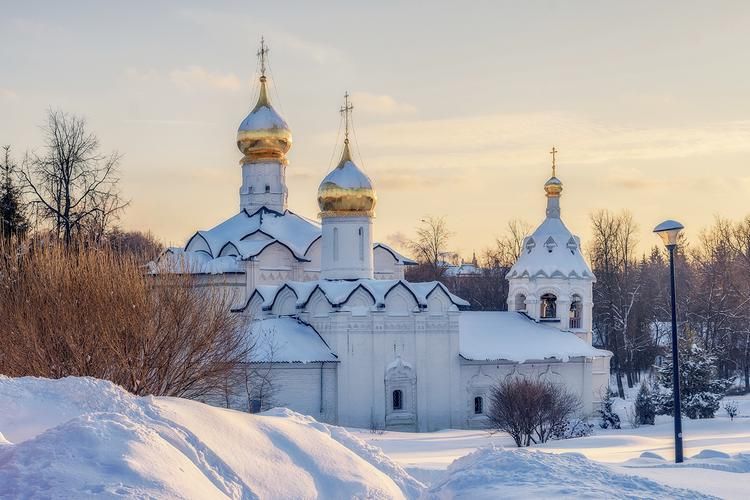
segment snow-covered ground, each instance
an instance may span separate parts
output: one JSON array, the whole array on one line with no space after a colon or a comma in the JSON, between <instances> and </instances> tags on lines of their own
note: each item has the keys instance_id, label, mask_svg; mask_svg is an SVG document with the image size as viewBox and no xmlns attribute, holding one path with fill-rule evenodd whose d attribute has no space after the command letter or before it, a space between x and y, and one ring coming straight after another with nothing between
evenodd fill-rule
<instances>
[{"instance_id":1,"label":"snow-covered ground","mask_svg":"<svg viewBox=\"0 0 750 500\"><path fill-rule=\"evenodd\" d=\"M287 410L277 409L260 416L205 406L199 403L173 398L138 398L109 383L92 379L72 378L57 380L0 378L0 498L92 498L128 496L143 498L512 498L568 497L585 498L696 498L701 497L748 498L750 490L750 453L741 453L750 449L750 397L737 397L741 414L733 423L722 414L714 420L684 421L686 461L681 467L671 463L672 443L671 419L661 417L655 426L618 430L597 430L594 436L557 442L525 450L516 450L507 436L479 431L450 430L420 434L388 432L379 434L327 425Z\"/></svg>"},{"instance_id":2,"label":"snow-covered ground","mask_svg":"<svg viewBox=\"0 0 750 500\"><path fill-rule=\"evenodd\" d=\"M728 498L750 498L750 395L726 398L738 402L740 415L731 421L721 409L715 419L701 420L683 419L684 448L686 460L681 466L673 465L673 422L671 417L659 416L655 426L642 426L633 430L625 421L621 430L603 430L597 427L593 436L552 442L529 448L557 454L579 454L593 461L604 464L610 471L639 476L679 488L688 488L705 494ZM351 429L357 436L377 446L415 477L433 486L446 478L445 474L452 462L478 449L489 446L511 450L516 447L507 435L473 430L448 430L431 433L403 433L389 432L374 434L368 431ZM621 399L615 408L625 417L624 405ZM496 461L498 467L505 463L504 459ZM510 475L516 477L517 470Z\"/></svg>"},{"instance_id":3,"label":"snow-covered ground","mask_svg":"<svg viewBox=\"0 0 750 500\"><path fill-rule=\"evenodd\" d=\"M138 398L110 383L94 379L68 378L54 381L34 378L12 379L0 377L0 431L8 442L0 443L0 498L57 498L76 499L130 496L140 498L395 498L416 497L424 487L377 449L367 445L342 428L328 426L286 410L278 410L266 416L255 416L175 398Z\"/></svg>"}]
</instances>

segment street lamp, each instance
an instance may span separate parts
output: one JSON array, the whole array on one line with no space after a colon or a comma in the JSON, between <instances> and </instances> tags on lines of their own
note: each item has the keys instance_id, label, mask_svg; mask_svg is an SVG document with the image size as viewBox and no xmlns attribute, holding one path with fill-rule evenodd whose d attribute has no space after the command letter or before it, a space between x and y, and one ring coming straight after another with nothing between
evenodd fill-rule
<instances>
[{"instance_id":1,"label":"street lamp","mask_svg":"<svg viewBox=\"0 0 750 500\"><path fill-rule=\"evenodd\" d=\"M669 252L670 264L671 298L672 350L674 413L675 455L675 463L683 463L682 425L681 420L680 397L679 363L678 358L678 344L676 314L675 281L675 275L674 254L677 243L678 237L684 226L678 222L673 220L667 220L658 225L654 228L654 232L660 236Z\"/></svg>"}]
</instances>

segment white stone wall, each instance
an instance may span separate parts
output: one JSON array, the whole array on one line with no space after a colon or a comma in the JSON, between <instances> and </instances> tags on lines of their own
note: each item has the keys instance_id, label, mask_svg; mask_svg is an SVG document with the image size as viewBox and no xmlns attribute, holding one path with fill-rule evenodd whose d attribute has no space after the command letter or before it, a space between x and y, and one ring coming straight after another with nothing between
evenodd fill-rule
<instances>
[{"instance_id":1,"label":"white stone wall","mask_svg":"<svg viewBox=\"0 0 750 500\"><path fill-rule=\"evenodd\" d=\"M313 416L316 420L329 423L337 423L337 363L327 363L293 363L275 364L269 375L273 389L270 401L273 406L285 407L303 414ZM321 391L321 376L322 378L322 394Z\"/></svg>"},{"instance_id":2,"label":"white stone wall","mask_svg":"<svg viewBox=\"0 0 750 500\"><path fill-rule=\"evenodd\" d=\"M495 383L508 377L520 377L546 380L556 383L563 383L567 390L575 394L580 398L582 405L581 415L590 416L598 407L598 400L595 402L592 384L592 360L580 358L566 362L532 362L520 364L516 363L482 362L462 360L461 365L461 393L464 400L461 428L482 428L487 424L486 413L490 407L489 388ZM484 415L475 415L474 410L474 399L477 395L484 398Z\"/></svg>"},{"instance_id":3,"label":"white stone wall","mask_svg":"<svg viewBox=\"0 0 750 500\"><path fill-rule=\"evenodd\" d=\"M280 212L286 211L288 193L285 181L286 167L285 162L266 162L262 163L242 163L242 184L240 188L240 208L252 213L264 206L270 209Z\"/></svg>"},{"instance_id":4,"label":"white stone wall","mask_svg":"<svg viewBox=\"0 0 750 500\"><path fill-rule=\"evenodd\" d=\"M374 273L373 262L372 217L350 217L323 217L322 225L321 277L325 279L348 279L373 278Z\"/></svg>"},{"instance_id":5,"label":"white stone wall","mask_svg":"<svg viewBox=\"0 0 750 500\"><path fill-rule=\"evenodd\" d=\"M359 289L341 309L333 310L322 300L311 299L301 318L312 324L339 358L338 378L338 424L346 426L388 428L403 430L429 431L458 426L462 415L459 391L460 373L458 350L458 313L449 302L436 299L432 302L433 310L420 310L410 293L405 288L394 290L387 296L385 309L374 311L371 296ZM402 378L389 378L389 367L399 360L412 368L413 384ZM395 388L404 392L404 407L401 411L392 409L392 392Z\"/></svg>"}]
</instances>

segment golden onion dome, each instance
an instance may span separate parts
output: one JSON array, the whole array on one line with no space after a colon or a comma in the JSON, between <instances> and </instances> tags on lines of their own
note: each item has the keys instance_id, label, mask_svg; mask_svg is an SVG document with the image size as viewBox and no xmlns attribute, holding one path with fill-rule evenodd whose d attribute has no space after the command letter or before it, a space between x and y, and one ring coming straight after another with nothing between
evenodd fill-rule
<instances>
[{"instance_id":1,"label":"golden onion dome","mask_svg":"<svg viewBox=\"0 0 750 500\"><path fill-rule=\"evenodd\" d=\"M260 78L260 93L256 106L240 124L237 135L237 144L239 149L246 156L242 159L242 163L257 163L271 160L280 161L286 161L285 156L292 144L292 137L290 129L285 121L272 106L268 97L266 86L266 78L263 74Z\"/></svg>"},{"instance_id":2,"label":"golden onion dome","mask_svg":"<svg viewBox=\"0 0 750 500\"><path fill-rule=\"evenodd\" d=\"M557 177L553 176L544 184L544 189L548 197L553 196L559 197L563 189L562 183Z\"/></svg>"},{"instance_id":3,"label":"golden onion dome","mask_svg":"<svg viewBox=\"0 0 750 500\"><path fill-rule=\"evenodd\" d=\"M369 178L351 159L348 138L344 144L344 148L341 159L337 167L326 176L321 183L318 190L318 202L322 217L349 216L374 216L374 210L377 200L375 191Z\"/></svg>"}]
</instances>

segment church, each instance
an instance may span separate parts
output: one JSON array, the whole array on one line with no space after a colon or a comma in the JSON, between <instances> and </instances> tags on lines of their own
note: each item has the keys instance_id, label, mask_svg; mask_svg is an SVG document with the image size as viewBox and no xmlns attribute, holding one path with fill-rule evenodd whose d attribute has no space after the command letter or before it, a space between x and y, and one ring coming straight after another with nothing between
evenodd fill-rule
<instances>
[{"instance_id":1,"label":"church","mask_svg":"<svg viewBox=\"0 0 750 500\"><path fill-rule=\"evenodd\" d=\"M287 207L287 154L292 146L292 130L270 102L265 71L266 47L260 45L260 90L256 105L239 126L236 143L242 155L238 213L210 229L197 231L182 248L168 248L151 267L152 273L190 272L199 285L230 295L234 301L233 313L250 317L250 333L256 345L248 365L269 374L265 381L273 388L264 399L245 403L244 408L253 411L281 405L324 422L353 427L411 431L432 431L447 428L480 428L486 425L490 387L498 380L510 377L538 378L562 384L580 397L585 415L594 411L609 383L609 352L592 347L592 285L596 279L582 256L580 240L562 222L560 201L563 187L554 170L544 186L547 205L544 221L524 240L522 253L505 278L509 281L508 311L472 312L468 303L437 282L410 282L404 279L406 266L415 265L414 261L373 238L377 200L376 186L352 157L349 140L349 118L352 108L347 95L342 111L345 123L343 151L337 166L322 179L316 196L320 210L317 221L296 213Z\"/></svg>"}]
</instances>

